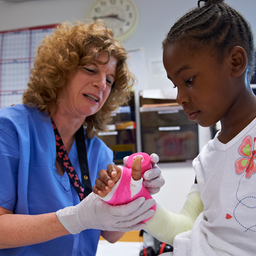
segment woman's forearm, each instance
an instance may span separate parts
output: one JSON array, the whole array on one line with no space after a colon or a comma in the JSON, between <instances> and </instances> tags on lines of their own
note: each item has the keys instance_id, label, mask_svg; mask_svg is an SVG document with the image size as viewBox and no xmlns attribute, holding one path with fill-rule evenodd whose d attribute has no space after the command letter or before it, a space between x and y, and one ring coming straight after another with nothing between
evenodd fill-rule
<instances>
[{"instance_id":1,"label":"woman's forearm","mask_svg":"<svg viewBox=\"0 0 256 256\"><path fill-rule=\"evenodd\" d=\"M9 213L11 214L4 214L0 215L0 249L18 247L30 245L45 242L53 239L59 237L69 234L69 233L62 225L59 221L55 213L51 213L38 215L25 215L15 214Z\"/></svg>"}]
</instances>

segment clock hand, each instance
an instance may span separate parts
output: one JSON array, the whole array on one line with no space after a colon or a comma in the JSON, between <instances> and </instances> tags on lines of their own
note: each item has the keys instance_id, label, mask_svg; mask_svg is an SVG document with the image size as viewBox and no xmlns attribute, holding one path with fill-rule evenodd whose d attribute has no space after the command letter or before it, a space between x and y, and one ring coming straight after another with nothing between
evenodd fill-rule
<instances>
[{"instance_id":1,"label":"clock hand","mask_svg":"<svg viewBox=\"0 0 256 256\"><path fill-rule=\"evenodd\" d=\"M125 22L125 20L118 17L118 14L116 18L117 19L121 21Z\"/></svg>"},{"instance_id":2,"label":"clock hand","mask_svg":"<svg viewBox=\"0 0 256 256\"><path fill-rule=\"evenodd\" d=\"M111 15L100 16L98 17L94 16L93 19L94 20L100 19L111 18L117 19L121 21L124 21L125 23L125 20L120 18L118 15L114 14L109 14Z\"/></svg>"}]
</instances>

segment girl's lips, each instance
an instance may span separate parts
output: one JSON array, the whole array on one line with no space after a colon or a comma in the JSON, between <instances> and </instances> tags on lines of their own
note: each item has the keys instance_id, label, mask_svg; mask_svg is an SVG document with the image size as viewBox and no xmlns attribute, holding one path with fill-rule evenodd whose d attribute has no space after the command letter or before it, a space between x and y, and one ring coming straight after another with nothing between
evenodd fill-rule
<instances>
[{"instance_id":1,"label":"girl's lips","mask_svg":"<svg viewBox=\"0 0 256 256\"><path fill-rule=\"evenodd\" d=\"M194 121L196 118L199 112L200 111L195 111L197 112L193 112L189 114L186 115L188 115L188 119L191 121Z\"/></svg>"}]
</instances>

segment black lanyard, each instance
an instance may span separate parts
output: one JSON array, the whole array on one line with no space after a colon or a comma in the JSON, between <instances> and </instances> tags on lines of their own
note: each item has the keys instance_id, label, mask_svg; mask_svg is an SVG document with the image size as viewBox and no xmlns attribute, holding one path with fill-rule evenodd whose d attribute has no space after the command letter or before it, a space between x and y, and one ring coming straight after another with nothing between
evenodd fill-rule
<instances>
[{"instance_id":1,"label":"black lanyard","mask_svg":"<svg viewBox=\"0 0 256 256\"><path fill-rule=\"evenodd\" d=\"M81 171L82 180L84 184L84 192L85 196L89 195L92 191L92 190L89 173L88 162L87 157L87 153L85 141L85 137L84 133L83 124L76 133L75 135L76 143L77 150L79 163Z\"/></svg>"},{"instance_id":2,"label":"black lanyard","mask_svg":"<svg viewBox=\"0 0 256 256\"><path fill-rule=\"evenodd\" d=\"M76 190L81 201L82 200L88 195L88 194L92 192L91 184L90 180L88 164L87 158L87 154L85 142L85 138L83 126L81 126L75 135L78 158L81 171L81 173L83 185L79 179L75 170L73 167L66 150L60 135L56 126L52 119L52 125L54 130L56 143L56 147L57 159L61 164L63 168L67 173L71 182Z\"/></svg>"}]
</instances>

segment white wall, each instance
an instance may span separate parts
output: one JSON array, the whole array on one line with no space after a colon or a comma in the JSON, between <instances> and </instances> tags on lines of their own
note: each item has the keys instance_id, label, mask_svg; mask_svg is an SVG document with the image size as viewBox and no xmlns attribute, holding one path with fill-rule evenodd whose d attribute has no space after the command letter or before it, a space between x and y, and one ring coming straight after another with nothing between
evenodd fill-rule
<instances>
[{"instance_id":1,"label":"white wall","mask_svg":"<svg viewBox=\"0 0 256 256\"><path fill-rule=\"evenodd\" d=\"M165 72L159 72L159 74L152 72L151 65L152 61L159 61L161 64L162 55L161 44L171 26L181 15L197 5L197 0L162 0L158 1L154 0L132 0L137 7L139 14L139 21L137 29L133 36L122 44L128 49L142 48L145 54L146 84L139 84L138 89L146 89L165 88L170 86L170 82L167 80ZM0 1L0 31L5 30L41 25L54 24L69 20L86 19L87 13L94 0L39 0L35 1L15 2L6 2ZM182 206L186 195L190 187L194 180L194 173L191 167L191 162L186 163L174 164L160 164L163 174L166 179L166 184L159 194L154 197L169 209L178 212ZM255 16L256 4L256 0L226 0L226 2L241 12L251 24L253 32L256 36L256 20ZM208 131L202 130L205 135L200 139L200 149L207 141Z\"/></svg>"},{"instance_id":2,"label":"white wall","mask_svg":"<svg viewBox=\"0 0 256 256\"><path fill-rule=\"evenodd\" d=\"M137 7L139 14L139 21L137 29L133 37L122 44L128 49L143 48L145 53L145 64L147 72L147 83L146 88L161 88L170 85L164 72L160 75L152 74L151 66L151 62L157 60L161 60L162 56L161 44L165 36L172 25L181 15L197 5L197 0L162 0L158 1L152 0L132 0ZM5 30L33 26L57 23L62 22L67 20L86 19L87 13L94 0L35 0L37 1L13 2L8 2L0 1L0 30ZM241 12L251 24L254 32L256 35L256 21L255 16L256 4L256 0L226 0L226 2Z\"/></svg>"}]
</instances>

